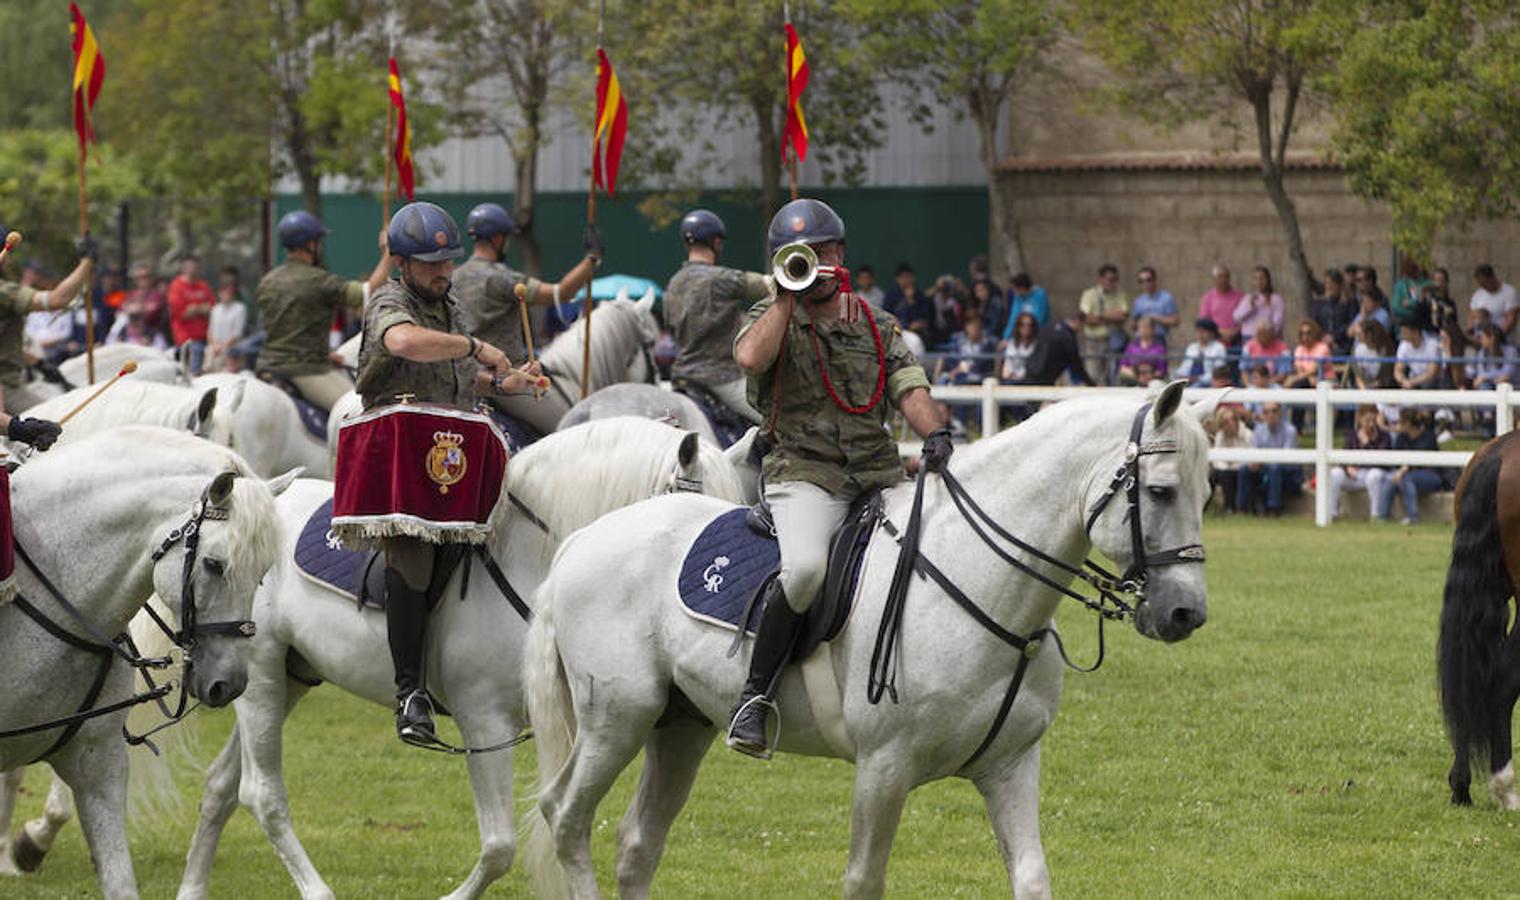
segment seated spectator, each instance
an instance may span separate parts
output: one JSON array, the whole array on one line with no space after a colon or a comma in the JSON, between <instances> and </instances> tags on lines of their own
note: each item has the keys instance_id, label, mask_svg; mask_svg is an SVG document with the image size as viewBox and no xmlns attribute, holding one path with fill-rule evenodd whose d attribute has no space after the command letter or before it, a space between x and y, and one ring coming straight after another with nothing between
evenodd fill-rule
<instances>
[{"instance_id":1,"label":"seated spectator","mask_svg":"<svg viewBox=\"0 0 1520 900\"><path fill-rule=\"evenodd\" d=\"M139 263L133 266L131 273L134 287L128 292L122 307L134 306L139 310L144 318L144 327L167 334L167 297L160 283L156 280L152 271L146 264Z\"/></svg>"},{"instance_id":2,"label":"seated spectator","mask_svg":"<svg viewBox=\"0 0 1520 900\"><path fill-rule=\"evenodd\" d=\"M1252 333L1254 337L1245 344L1242 365L1257 364L1265 365L1271 373L1272 380L1279 383L1291 374L1293 367L1292 351L1280 336L1277 328L1269 319L1261 318Z\"/></svg>"},{"instance_id":3,"label":"seated spectator","mask_svg":"<svg viewBox=\"0 0 1520 900\"><path fill-rule=\"evenodd\" d=\"M1375 268L1370 266L1364 266L1357 270L1354 283L1357 289L1358 297L1363 299L1370 298L1386 313L1388 312L1388 300L1378 284L1378 274Z\"/></svg>"},{"instance_id":4,"label":"seated spectator","mask_svg":"<svg viewBox=\"0 0 1520 900\"><path fill-rule=\"evenodd\" d=\"M1154 372L1164 376L1167 371L1166 345L1160 335L1156 319L1151 316L1145 316L1138 319L1136 336L1128 344L1119 360L1118 383L1122 385L1131 385L1137 382L1135 369L1142 360L1150 363Z\"/></svg>"},{"instance_id":5,"label":"seated spectator","mask_svg":"<svg viewBox=\"0 0 1520 900\"><path fill-rule=\"evenodd\" d=\"M1026 363L1026 376L1021 383L1052 385L1065 373L1072 383L1093 384L1086 371L1079 351L1078 336L1083 318L1080 313L1074 313L1064 319L1058 320L1041 329L1036 339L1035 346Z\"/></svg>"},{"instance_id":6,"label":"seated spectator","mask_svg":"<svg viewBox=\"0 0 1520 900\"><path fill-rule=\"evenodd\" d=\"M1515 383L1517 360L1516 347L1504 341L1502 333L1492 323L1486 323L1478 329L1478 348L1476 352L1476 362L1469 366L1473 387L1479 389L1494 389L1500 383Z\"/></svg>"},{"instance_id":7,"label":"seated spectator","mask_svg":"<svg viewBox=\"0 0 1520 900\"><path fill-rule=\"evenodd\" d=\"M1280 334L1285 324L1286 307L1283 297L1275 291L1269 270L1264 266L1257 266L1253 271L1253 288L1240 299L1233 313L1233 321L1244 339L1257 334L1262 323L1270 323L1276 334Z\"/></svg>"},{"instance_id":8,"label":"seated spectator","mask_svg":"<svg viewBox=\"0 0 1520 900\"><path fill-rule=\"evenodd\" d=\"M1312 319L1304 319L1298 325L1298 342L1293 351L1293 370L1282 383L1286 387L1312 387L1321 380L1333 381L1334 373L1331 363L1331 349L1319 324Z\"/></svg>"},{"instance_id":9,"label":"seated spectator","mask_svg":"<svg viewBox=\"0 0 1520 900\"><path fill-rule=\"evenodd\" d=\"M1363 328L1359 329L1353 352L1353 360L1349 368L1352 383L1359 389L1389 388L1395 385L1393 370L1396 350L1388 333L1377 319L1369 319Z\"/></svg>"},{"instance_id":10,"label":"seated spectator","mask_svg":"<svg viewBox=\"0 0 1520 900\"><path fill-rule=\"evenodd\" d=\"M1155 269L1149 265L1138 270L1139 293L1132 304L1131 315L1137 333L1140 320L1147 317L1152 318L1157 338L1164 346L1168 339L1169 329L1180 325L1180 320L1175 299L1171 293L1159 286L1159 278Z\"/></svg>"},{"instance_id":11,"label":"seated spectator","mask_svg":"<svg viewBox=\"0 0 1520 900\"><path fill-rule=\"evenodd\" d=\"M1243 292L1236 290L1232 284L1232 276L1230 270L1222 264L1216 264L1212 269L1212 287L1201 296L1199 306L1199 317L1208 319L1216 323L1216 330L1222 329L1221 338L1227 346L1238 347L1240 343L1240 335L1235 325L1234 314L1244 296Z\"/></svg>"},{"instance_id":12,"label":"seated spectator","mask_svg":"<svg viewBox=\"0 0 1520 900\"><path fill-rule=\"evenodd\" d=\"M1001 379L1005 382L1021 382L1028 376L1027 367L1028 360L1035 350L1039 329L1035 316L1027 311L1018 315L1014 323L1011 337L1004 343Z\"/></svg>"},{"instance_id":13,"label":"seated spectator","mask_svg":"<svg viewBox=\"0 0 1520 900\"><path fill-rule=\"evenodd\" d=\"M1427 330L1424 317L1412 317L1401 326L1402 339L1397 347L1394 377L1399 387L1406 389L1423 389L1436 387L1442 364L1442 360L1438 337Z\"/></svg>"},{"instance_id":14,"label":"seated spectator","mask_svg":"<svg viewBox=\"0 0 1520 900\"><path fill-rule=\"evenodd\" d=\"M1159 376L1152 361L1148 360L1140 360L1134 367L1135 386L1142 387L1149 387Z\"/></svg>"},{"instance_id":15,"label":"seated spectator","mask_svg":"<svg viewBox=\"0 0 1520 900\"><path fill-rule=\"evenodd\" d=\"M984 332L996 342L1003 334L1007 321L1007 299L992 281L984 278L972 282L968 315L972 308L981 316Z\"/></svg>"},{"instance_id":16,"label":"seated spectator","mask_svg":"<svg viewBox=\"0 0 1520 900\"><path fill-rule=\"evenodd\" d=\"M1334 466L1330 472L1330 503L1332 520L1340 517L1340 498L1343 491L1359 492L1366 491L1369 496L1369 518L1375 521L1386 521L1391 485L1387 468L1375 466L1348 466ZM1371 405L1358 408L1354 427L1346 433L1345 449L1358 450L1376 450L1389 449L1391 445L1389 435L1381 426L1377 409Z\"/></svg>"},{"instance_id":17,"label":"seated spectator","mask_svg":"<svg viewBox=\"0 0 1520 900\"><path fill-rule=\"evenodd\" d=\"M1405 465L1395 470L1389 480L1404 504L1405 515L1400 523L1407 525L1416 524L1419 518L1418 497L1441 489L1443 483L1440 475L1432 468ZM1397 433L1393 436L1392 448L1396 450L1411 450L1434 451L1438 449L1437 437L1429 427L1429 414L1418 408L1403 410ZM1389 490L1381 518L1387 518L1391 511L1392 495L1396 492Z\"/></svg>"},{"instance_id":18,"label":"seated spectator","mask_svg":"<svg viewBox=\"0 0 1520 900\"><path fill-rule=\"evenodd\" d=\"M1517 319L1520 315L1520 294L1516 288L1500 279L1492 265L1485 263L1477 267L1474 272L1474 279L1478 286L1470 301L1470 307L1474 314L1480 309L1486 310L1491 319L1508 341L1512 337Z\"/></svg>"},{"instance_id":19,"label":"seated spectator","mask_svg":"<svg viewBox=\"0 0 1520 900\"><path fill-rule=\"evenodd\" d=\"M922 334L928 328L928 318L925 314L930 311L928 307L922 305L926 298L916 285L916 275L912 266L903 261L896 268L894 278L894 286L886 292L883 302L883 309L897 317L902 327Z\"/></svg>"},{"instance_id":20,"label":"seated spectator","mask_svg":"<svg viewBox=\"0 0 1520 900\"><path fill-rule=\"evenodd\" d=\"M202 373L206 350L210 314L216 305L216 297L209 285L199 274L199 259L193 254L185 254L180 260L180 272L169 284L167 298L173 344L181 351L181 359L188 358L188 370L193 377Z\"/></svg>"},{"instance_id":21,"label":"seated spectator","mask_svg":"<svg viewBox=\"0 0 1520 900\"><path fill-rule=\"evenodd\" d=\"M878 307L885 309L884 303L886 295L882 288L877 284L873 268L868 265L864 265L853 271L853 291L860 298Z\"/></svg>"},{"instance_id":22,"label":"seated spectator","mask_svg":"<svg viewBox=\"0 0 1520 900\"><path fill-rule=\"evenodd\" d=\"M955 334L962 329L963 311L962 296L955 278L949 275L941 275L936 281L930 297L932 313L925 341L931 347L938 347L947 344Z\"/></svg>"},{"instance_id":23,"label":"seated spectator","mask_svg":"<svg viewBox=\"0 0 1520 900\"><path fill-rule=\"evenodd\" d=\"M1038 325L1044 327L1050 319L1049 303L1044 288L1034 284L1031 277L1026 273L1018 273L1012 278L1010 292L1009 317L1003 333L1004 340L1009 339L1013 322L1019 314L1027 312L1033 315Z\"/></svg>"},{"instance_id":24,"label":"seated spectator","mask_svg":"<svg viewBox=\"0 0 1520 900\"><path fill-rule=\"evenodd\" d=\"M107 343L126 343L149 347L160 350L167 349L168 344L161 330L150 327L147 315L128 301L126 314L118 317L110 335L107 339Z\"/></svg>"},{"instance_id":25,"label":"seated spectator","mask_svg":"<svg viewBox=\"0 0 1520 900\"><path fill-rule=\"evenodd\" d=\"M948 361L947 369L941 377L941 383L956 384L979 384L992 374L996 348L996 342L984 334L982 318L974 314L966 318L963 331L956 333L950 342L952 355Z\"/></svg>"},{"instance_id":26,"label":"seated spectator","mask_svg":"<svg viewBox=\"0 0 1520 900\"><path fill-rule=\"evenodd\" d=\"M1236 386L1234 372L1228 364L1221 364L1214 368L1210 377L1209 388L1228 388ZM1233 404L1238 409L1243 410L1243 405Z\"/></svg>"},{"instance_id":27,"label":"seated spectator","mask_svg":"<svg viewBox=\"0 0 1520 900\"><path fill-rule=\"evenodd\" d=\"M1237 507L1242 511L1252 511L1258 494L1264 494L1266 515L1273 517L1281 515L1284 495L1300 493L1302 486L1302 471L1298 465L1282 463L1251 463L1241 470L1237 493ZM1258 449L1291 449L1297 447L1298 435L1292 424L1284 419L1281 403L1271 402L1264 405L1261 421L1256 424L1252 432L1252 447Z\"/></svg>"},{"instance_id":28,"label":"seated spectator","mask_svg":"<svg viewBox=\"0 0 1520 900\"><path fill-rule=\"evenodd\" d=\"M1312 303L1310 316L1319 326L1331 345L1334 355L1343 356L1350 355L1354 338L1347 331L1359 312L1358 304L1347 288L1344 277L1339 270L1332 268L1325 271L1325 294Z\"/></svg>"},{"instance_id":29,"label":"seated spectator","mask_svg":"<svg viewBox=\"0 0 1520 900\"><path fill-rule=\"evenodd\" d=\"M1220 339L1220 328L1214 321L1206 316L1195 321L1195 340L1186 347L1178 375L1189 379L1192 385L1201 386L1206 379L1212 378L1215 369L1228 363L1228 349Z\"/></svg>"},{"instance_id":30,"label":"seated spectator","mask_svg":"<svg viewBox=\"0 0 1520 900\"><path fill-rule=\"evenodd\" d=\"M207 330L206 371L216 372L224 370L227 352L243 339L246 323L246 311L234 286L219 285L217 302L211 310Z\"/></svg>"},{"instance_id":31,"label":"seated spectator","mask_svg":"<svg viewBox=\"0 0 1520 900\"><path fill-rule=\"evenodd\" d=\"M1238 409L1233 406L1220 406L1215 412L1213 442L1213 448L1247 448L1251 446L1250 432L1242 426ZM1242 464L1237 462L1211 462L1211 481L1219 489L1226 514L1240 510L1237 504L1239 485L1239 474Z\"/></svg>"},{"instance_id":32,"label":"seated spectator","mask_svg":"<svg viewBox=\"0 0 1520 900\"><path fill-rule=\"evenodd\" d=\"M1348 328L1348 333L1354 341L1360 339L1362 335L1362 324L1367 321L1376 321L1387 333L1392 334L1391 319L1386 309L1383 308L1377 296L1370 294L1364 294L1359 298L1360 310Z\"/></svg>"},{"instance_id":33,"label":"seated spectator","mask_svg":"<svg viewBox=\"0 0 1520 900\"><path fill-rule=\"evenodd\" d=\"M1264 363L1257 363L1247 371L1247 387L1264 390L1281 389L1282 385L1277 383L1272 380L1270 369ZM1248 425L1253 425L1262 419L1265 406L1270 401L1258 400L1256 401L1243 401L1242 406L1243 417Z\"/></svg>"},{"instance_id":34,"label":"seated spectator","mask_svg":"<svg viewBox=\"0 0 1520 900\"><path fill-rule=\"evenodd\" d=\"M1425 290L1431 285L1431 281L1420 264L1415 259L1405 256L1400 263L1400 278L1395 281L1389 299L1389 311L1396 328L1401 328L1404 323L1413 319L1417 312L1423 304Z\"/></svg>"}]
</instances>

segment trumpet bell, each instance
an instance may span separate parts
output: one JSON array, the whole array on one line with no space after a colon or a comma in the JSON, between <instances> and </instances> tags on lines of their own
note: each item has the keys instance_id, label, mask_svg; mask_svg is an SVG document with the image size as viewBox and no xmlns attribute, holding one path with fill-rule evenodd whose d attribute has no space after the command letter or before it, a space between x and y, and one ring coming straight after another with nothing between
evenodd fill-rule
<instances>
[{"instance_id":1,"label":"trumpet bell","mask_svg":"<svg viewBox=\"0 0 1520 900\"><path fill-rule=\"evenodd\" d=\"M805 243L798 242L785 245L778 249L773 258L773 274L778 286L785 290L796 292L803 291L811 287L818 277L818 260L815 251Z\"/></svg>"}]
</instances>

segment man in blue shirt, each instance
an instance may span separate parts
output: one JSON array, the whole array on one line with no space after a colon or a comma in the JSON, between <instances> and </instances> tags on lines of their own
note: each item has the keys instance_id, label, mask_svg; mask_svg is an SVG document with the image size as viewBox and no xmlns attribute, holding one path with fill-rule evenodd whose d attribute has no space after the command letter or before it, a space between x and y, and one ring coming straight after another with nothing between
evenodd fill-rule
<instances>
[{"instance_id":1,"label":"man in blue shirt","mask_svg":"<svg viewBox=\"0 0 1520 900\"><path fill-rule=\"evenodd\" d=\"M1237 508L1248 511L1252 509L1254 498L1259 491L1265 492L1265 511L1267 516L1276 517L1281 515L1284 493L1298 494L1302 486L1302 470L1297 464L1251 463L1244 466L1237 484ZM1284 418L1281 404L1270 401L1263 404L1261 418L1252 431L1251 442L1252 448L1293 449L1299 445L1296 428Z\"/></svg>"},{"instance_id":2,"label":"man in blue shirt","mask_svg":"<svg viewBox=\"0 0 1520 900\"><path fill-rule=\"evenodd\" d=\"M1010 340L1018 316L1027 311L1034 316L1037 324L1043 327L1049 320L1049 305L1045 290L1041 287L1033 284L1031 277L1026 273L1018 273L1012 278L1009 294L1009 309L1003 336L1004 341Z\"/></svg>"},{"instance_id":3,"label":"man in blue shirt","mask_svg":"<svg viewBox=\"0 0 1520 900\"><path fill-rule=\"evenodd\" d=\"M1167 341L1168 329L1177 326L1180 320L1175 299L1171 293L1159 287L1158 275L1152 266L1144 266L1138 272L1140 292L1133 301L1131 307L1131 319L1137 326L1140 319L1148 315L1155 320L1157 336L1164 345Z\"/></svg>"}]
</instances>

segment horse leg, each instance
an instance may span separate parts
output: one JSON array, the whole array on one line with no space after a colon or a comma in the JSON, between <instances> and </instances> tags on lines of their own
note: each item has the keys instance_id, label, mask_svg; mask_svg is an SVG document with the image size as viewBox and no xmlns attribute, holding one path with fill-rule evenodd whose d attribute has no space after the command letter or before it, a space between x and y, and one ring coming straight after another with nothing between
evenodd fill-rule
<instances>
[{"instance_id":1,"label":"horse leg","mask_svg":"<svg viewBox=\"0 0 1520 900\"><path fill-rule=\"evenodd\" d=\"M879 751L874 756L860 760L857 765L854 787L850 853L845 878L845 898L878 898L884 895L888 858L911 782L909 777L894 760L882 759L883 753Z\"/></svg>"},{"instance_id":2,"label":"horse leg","mask_svg":"<svg viewBox=\"0 0 1520 900\"><path fill-rule=\"evenodd\" d=\"M12 842L11 855L22 872L33 872L39 868L53 845L58 835L72 817L74 808L74 797L69 787L60 777L54 776L45 803L43 817L26 822L16 833Z\"/></svg>"},{"instance_id":3,"label":"horse leg","mask_svg":"<svg viewBox=\"0 0 1520 900\"><path fill-rule=\"evenodd\" d=\"M1513 764L1512 721L1515 704L1520 697L1520 627L1512 629L1506 637L1495 670L1496 680L1493 693L1493 722L1491 728L1490 762L1492 775L1489 784L1498 806L1505 810L1520 810L1520 794L1516 790Z\"/></svg>"},{"instance_id":4,"label":"horse leg","mask_svg":"<svg viewBox=\"0 0 1520 900\"><path fill-rule=\"evenodd\" d=\"M1051 887L1040 838L1038 816L1038 799L1040 760L1040 745L1036 743L1011 764L977 777L974 782L984 801L1006 865L1015 896L1021 899L1051 897Z\"/></svg>"},{"instance_id":5,"label":"horse leg","mask_svg":"<svg viewBox=\"0 0 1520 900\"><path fill-rule=\"evenodd\" d=\"M88 739L82 734L50 761L58 775L67 782L77 797L79 819L104 898L137 898L138 892L126 835L126 816L128 765L127 748L117 732L119 721L115 728Z\"/></svg>"},{"instance_id":6,"label":"horse leg","mask_svg":"<svg viewBox=\"0 0 1520 900\"><path fill-rule=\"evenodd\" d=\"M225 744L207 770L203 797L199 809L199 819L186 858L186 866L177 896L181 900L206 897L218 842L223 829L238 805L238 788L241 772L241 752L239 730L234 727Z\"/></svg>"},{"instance_id":7,"label":"horse leg","mask_svg":"<svg viewBox=\"0 0 1520 900\"><path fill-rule=\"evenodd\" d=\"M294 832L282 772L283 723L294 698L305 692L303 687L286 678L282 671L278 678L252 680L237 704L237 727L240 736L241 758L240 800L256 818L304 898L330 898L334 895L318 873Z\"/></svg>"},{"instance_id":8,"label":"horse leg","mask_svg":"<svg viewBox=\"0 0 1520 900\"><path fill-rule=\"evenodd\" d=\"M689 796L701 762L712 742L715 730L712 726L692 720L683 720L654 730L645 746L645 762L634 800L620 824L617 875L620 895L623 899L648 897L656 868L660 860L670 827Z\"/></svg>"},{"instance_id":9,"label":"horse leg","mask_svg":"<svg viewBox=\"0 0 1520 900\"><path fill-rule=\"evenodd\" d=\"M479 896L511 867L516 851L515 825L513 821L513 773L514 751L507 750L469 755L466 761L474 797L481 848L477 863L467 879L447 896L446 900L465 900ZM516 731L517 724L510 715L468 715L456 710L456 720L465 746L477 746L498 741Z\"/></svg>"},{"instance_id":10,"label":"horse leg","mask_svg":"<svg viewBox=\"0 0 1520 900\"><path fill-rule=\"evenodd\" d=\"M19 767L0 774L0 876L21 874L12 857L12 848L9 836L16 800L25 775L25 767Z\"/></svg>"}]
</instances>

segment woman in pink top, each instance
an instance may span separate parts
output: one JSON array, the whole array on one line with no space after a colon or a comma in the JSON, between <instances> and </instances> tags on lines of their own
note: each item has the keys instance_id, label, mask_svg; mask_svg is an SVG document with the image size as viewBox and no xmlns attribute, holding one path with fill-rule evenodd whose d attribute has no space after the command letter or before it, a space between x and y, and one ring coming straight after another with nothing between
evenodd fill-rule
<instances>
[{"instance_id":1,"label":"woman in pink top","mask_svg":"<svg viewBox=\"0 0 1520 900\"><path fill-rule=\"evenodd\" d=\"M1332 352L1320 325L1312 319L1304 319L1298 325L1298 342L1293 351L1293 372L1283 382L1285 387L1311 387L1321 380L1333 380L1331 361Z\"/></svg>"},{"instance_id":2,"label":"woman in pink top","mask_svg":"<svg viewBox=\"0 0 1520 900\"><path fill-rule=\"evenodd\" d=\"M1242 335L1254 335L1262 322L1269 322L1280 335L1285 325L1285 301L1274 289L1270 272L1265 266L1257 266L1253 272L1253 290L1241 298L1233 313L1233 318Z\"/></svg>"}]
</instances>

